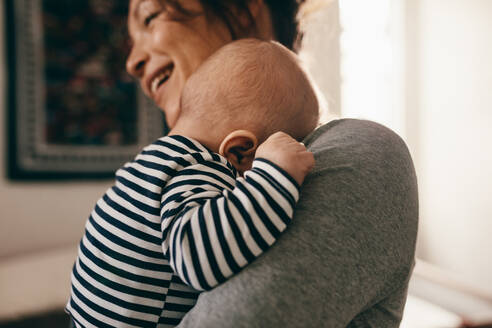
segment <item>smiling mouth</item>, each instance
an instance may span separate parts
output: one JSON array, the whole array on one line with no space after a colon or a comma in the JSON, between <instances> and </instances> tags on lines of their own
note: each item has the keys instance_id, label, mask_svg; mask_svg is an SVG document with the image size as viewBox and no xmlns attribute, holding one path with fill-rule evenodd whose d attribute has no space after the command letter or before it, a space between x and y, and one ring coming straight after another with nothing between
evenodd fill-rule
<instances>
[{"instance_id":1,"label":"smiling mouth","mask_svg":"<svg viewBox=\"0 0 492 328\"><path fill-rule=\"evenodd\" d=\"M155 94L158 88L166 82L168 81L171 75L174 68L174 64L172 64L168 66L163 70L152 80L150 89L152 94Z\"/></svg>"}]
</instances>

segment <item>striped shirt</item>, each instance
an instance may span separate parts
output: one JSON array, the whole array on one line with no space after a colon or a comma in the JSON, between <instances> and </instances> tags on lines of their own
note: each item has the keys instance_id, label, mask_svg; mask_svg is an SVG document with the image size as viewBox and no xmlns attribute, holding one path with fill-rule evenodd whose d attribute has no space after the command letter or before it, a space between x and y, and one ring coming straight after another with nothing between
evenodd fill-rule
<instances>
[{"instance_id":1,"label":"striped shirt","mask_svg":"<svg viewBox=\"0 0 492 328\"><path fill-rule=\"evenodd\" d=\"M66 308L77 327L172 327L178 324L185 313L193 307L200 291L211 289L237 273L271 246L290 222L299 194L298 185L288 174L274 164L264 159L255 159L251 170L245 172L244 177L238 177L235 168L223 157L210 151L199 143L189 138L175 135L163 137L145 148L135 159L117 171L115 185L109 189L97 203L86 224L85 233L80 243L78 257L72 270L71 296Z\"/></svg>"}]
</instances>

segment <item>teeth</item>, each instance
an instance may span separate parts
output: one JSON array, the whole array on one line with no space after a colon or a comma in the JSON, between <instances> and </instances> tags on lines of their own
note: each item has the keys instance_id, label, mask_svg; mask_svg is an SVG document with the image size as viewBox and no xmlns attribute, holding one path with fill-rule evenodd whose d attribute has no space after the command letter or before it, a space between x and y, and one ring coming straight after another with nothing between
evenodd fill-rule
<instances>
[{"instance_id":1,"label":"teeth","mask_svg":"<svg viewBox=\"0 0 492 328\"><path fill-rule=\"evenodd\" d=\"M169 68L167 68L167 69L163 71L154 78L151 84L151 92L154 93L156 92L158 87L164 82L168 79L171 73L171 69Z\"/></svg>"}]
</instances>

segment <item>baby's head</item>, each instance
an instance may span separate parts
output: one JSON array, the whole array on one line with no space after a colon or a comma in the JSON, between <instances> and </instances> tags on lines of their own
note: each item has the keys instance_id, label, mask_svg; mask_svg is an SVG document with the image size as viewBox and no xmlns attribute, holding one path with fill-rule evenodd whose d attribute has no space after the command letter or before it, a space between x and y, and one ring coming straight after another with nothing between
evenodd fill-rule
<instances>
[{"instance_id":1,"label":"baby's head","mask_svg":"<svg viewBox=\"0 0 492 328\"><path fill-rule=\"evenodd\" d=\"M228 44L220 49L206 60L188 80L183 90L181 98L181 114L171 133L184 135L194 138L214 151L219 152L227 136L237 130L246 130L256 137L255 147L274 132L283 131L300 141L316 127L319 115L317 98L308 78L295 54L276 42L261 41L256 39L243 39Z\"/></svg>"}]
</instances>

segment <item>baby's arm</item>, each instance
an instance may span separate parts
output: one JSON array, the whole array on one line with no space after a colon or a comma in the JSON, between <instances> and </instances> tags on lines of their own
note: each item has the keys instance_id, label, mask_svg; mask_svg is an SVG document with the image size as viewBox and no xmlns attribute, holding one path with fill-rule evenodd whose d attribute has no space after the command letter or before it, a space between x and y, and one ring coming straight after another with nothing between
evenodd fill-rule
<instances>
[{"instance_id":1,"label":"baby's arm","mask_svg":"<svg viewBox=\"0 0 492 328\"><path fill-rule=\"evenodd\" d=\"M226 164L224 159L205 158L202 162L185 168L169 181L163 194L161 212L163 236L163 249L176 273L188 284L199 290L208 290L223 282L252 262L272 245L287 226L292 217L294 208L299 196L298 186L314 163L313 155L306 151L304 146L284 134L275 134L260 147L252 169L245 172L244 177L230 182L230 176L224 175ZM227 180L231 185L227 188Z\"/></svg>"}]
</instances>

